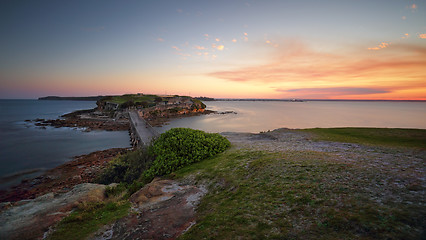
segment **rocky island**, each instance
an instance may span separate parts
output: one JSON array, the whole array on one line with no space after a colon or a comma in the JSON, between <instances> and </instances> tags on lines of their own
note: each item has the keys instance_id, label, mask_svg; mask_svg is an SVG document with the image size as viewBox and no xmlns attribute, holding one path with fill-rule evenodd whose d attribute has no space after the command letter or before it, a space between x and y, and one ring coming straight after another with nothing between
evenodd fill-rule
<instances>
[{"instance_id":1,"label":"rocky island","mask_svg":"<svg viewBox=\"0 0 426 240\"><path fill-rule=\"evenodd\" d=\"M36 126L44 127L48 126L59 127L74 127L83 128L87 131L96 130L116 131L129 130L128 110L136 110L140 116L153 126L160 126L174 118L195 116L197 115L214 113L205 109L206 105L198 99L186 96L170 95L132 94L125 94L127 95L115 96L92 97L84 98L77 98L77 100L90 100L97 99L97 107L93 109L76 111L68 114L63 115L61 119L44 119L26 120L29 122L34 121ZM40 98L40 100L58 100L63 98L55 97L48 97L44 98ZM73 100L74 98L65 97L64 100Z\"/></svg>"}]
</instances>

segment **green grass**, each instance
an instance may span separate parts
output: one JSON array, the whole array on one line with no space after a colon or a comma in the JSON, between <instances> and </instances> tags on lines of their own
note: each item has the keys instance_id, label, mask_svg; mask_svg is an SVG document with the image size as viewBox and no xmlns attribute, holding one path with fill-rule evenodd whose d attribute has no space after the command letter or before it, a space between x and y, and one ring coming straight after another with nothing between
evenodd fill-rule
<instances>
[{"instance_id":1,"label":"green grass","mask_svg":"<svg viewBox=\"0 0 426 240\"><path fill-rule=\"evenodd\" d=\"M182 178L190 175L194 177L196 182L207 184L210 191L202 200L197 210L198 218L197 223L179 239L419 239L421 233L424 210L420 203L409 206L396 203L379 204L372 199L364 187L380 183L381 178L377 176L375 169L366 170L333 161L335 156L331 154L311 151L276 153L229 150L215 157L208 159L184 168L175 173L175 177Z\"/></svg>"},{"instance_id":2,"label":"green grass","mask_svg":"<svg viewBox=\"0 0 426 240\"><path fill-rule=\"evenodd\" d=\"M321 140L344 142L368 144L373 145L378 145L402 147L410 147L426 149L426 130L420 129L402 129L380 128L316 128L312 129L298 130L306 132L313 133L316 135L316 139Z\"/></svg>"},{"instance_id":3,"label":"green grass","mask_svg":"<svg viewBox=\"0 0 426 240\"><path fill-rule=\"evenodd\" d=\"M52 235L48 236L48 240L86 239L86 238L95 232L102 226L113 222L114 220L119 219L127 215L130 207L130 203L126 201L122 201L120 202L104 202L96 203L80 204L77 210L73 212L59 223Z\"/></svg>"},{"instance_id":4,"label":"green grass","mask_svg":"<svg viewBox=\"0 0 426 240\"><path fill-rule=\"evenodd\" d=\"M128 95L117 96L113 96L111 100L108 101L112 102L122 104L129 101L132 101L136 103L139 102L144 102L153 103L155 99L156 95L141 95L141 96L134 94L126 94Z\"/></svg>"}]
</instances>

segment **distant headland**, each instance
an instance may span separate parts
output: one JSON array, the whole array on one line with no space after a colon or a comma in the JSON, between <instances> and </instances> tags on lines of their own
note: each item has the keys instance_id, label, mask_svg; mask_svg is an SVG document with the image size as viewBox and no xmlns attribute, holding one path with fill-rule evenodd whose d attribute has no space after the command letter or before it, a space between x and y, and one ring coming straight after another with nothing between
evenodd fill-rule
<instances>
[{"instance_id":1,"label":"distant headland","mask_svg":"<svg viewBox=\"0 0 426 240\"><path fill-rule=\"evenodd\" d=\"M63 100L80 101L97 101L101 99L106 96L96 96L78 97L69 97L51 96L48 96L44 97L39 97L38 100Z\"/></svg>"}]
</instances>

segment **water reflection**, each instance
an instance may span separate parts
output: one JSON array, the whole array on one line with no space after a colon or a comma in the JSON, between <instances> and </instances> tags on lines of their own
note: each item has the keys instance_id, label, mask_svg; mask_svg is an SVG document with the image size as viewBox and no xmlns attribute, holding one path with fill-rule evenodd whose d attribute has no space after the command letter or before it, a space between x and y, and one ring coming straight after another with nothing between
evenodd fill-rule
<instances>
[{"instance_id":1,"label":"water reflection","mask_svg":"<svg viewBox=\"0 0 426 240\"><path fill-rule=\"evenodd\" d=\"M221 112L230 111L234 111L239 114L214 114L189 118L177 119L172 121L167 125L158 129L159 133L175 127L188 127L202 130L210 132L224 132L228 131L237 132L257 132L271 130L284 127L289 128L341 127L379 127L402 128L417 128L426 129L426 102L379 102L371 101L367 102L353 101L322 101L300 102L272 102L250 101L214 101L210 102L205 102L208 109Z\"/></svg>"}]
</instances>

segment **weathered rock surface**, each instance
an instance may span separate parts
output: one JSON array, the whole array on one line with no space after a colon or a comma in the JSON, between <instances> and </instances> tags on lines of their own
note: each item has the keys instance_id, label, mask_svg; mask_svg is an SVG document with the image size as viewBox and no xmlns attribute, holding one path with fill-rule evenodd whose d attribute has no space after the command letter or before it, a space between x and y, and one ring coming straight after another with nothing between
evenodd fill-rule
<instances>
[{"instance_id":1,"label":"weathered rock surface","mask_svg":"<svg viewBox=\"0 0 426 240\"><path fill-rule=\"evenodd\" d=\"M117 155L126 153L129 149L121 148L113 148L75 157L75 159L53 169L49 170L42 175L31 180L24 181L19 185L7 190L0 190L0 202L14 202L26 199L33 199L50 192L60 193L64 193L69 191L76 185L84 183L93 183L98 174L108 165L108 162L115 158ZM0 211L2 211L4 207L0 206Z\"/></svg>"},{"instance_id":2,"label":"weathered rock surface","mask_svg":"<svg viewBox=\"0 0 426 240\"><path fill-rule=\"evenodd\" d=\"M0 239L42 239L44 234L50 226L52 226L70 213L70 211L80 203L87 202L95 202L104 200L105 185L86 183L75 186L70 192L57 195L53 193L49 193L32 200L25 200L21 201L16 205L7 209L0 213Z\"/></svg>"},{"instance_id":3,"label":"weathered rock surface","mask_svg":"<svg viewBox=\"0 0 426 240\"><path fill-rule=\"evenodd\" d=\"M104 235L96 237L95 239L174 239L191 227L195 222L195 208L201 198L207 192L205 188L182 184L172 180L159 180L157 179L144 187L130 197L133 212L126 217L119 220L106 230Z\"/></svg>"}]
</instances>

